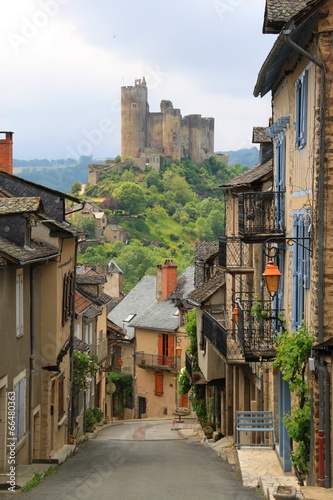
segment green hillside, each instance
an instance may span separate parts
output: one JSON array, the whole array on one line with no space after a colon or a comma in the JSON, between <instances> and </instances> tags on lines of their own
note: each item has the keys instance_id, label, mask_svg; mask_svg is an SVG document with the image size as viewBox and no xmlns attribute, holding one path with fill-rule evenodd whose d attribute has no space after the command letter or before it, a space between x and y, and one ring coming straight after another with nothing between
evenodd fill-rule
<instances>
[{"instance_id":1,"label":"green hillside","mask_svg":"<svg viewBox=\"0 0 333 500\"><path fill-rule=\"evenodd\" d=\"M131 163L121 170L113 170L106 172L96 185L86 187L84 198L103 199L98 205L107 215L109 224L118 224L127 232L129 240L125 243L117 242L113 244L91 245L79 258L79 262L93 265L106 262L113 258L124 272L124 292L129 291L146 273L155 273L157 264L161 264L166 259L172 258L177 264L179 271L194 263L195 241L217 241L224 231L224 203L222 191L216 187L248 169L239 165L228 167L214 156L199 166L190 160L179 161L175 160L158 171L148 166L144 173ZM87 224L87 220L77 214L75 223L83 227ZM76 191L81 187L76 183L71 188ZM84 228L93 232L94 228Z\"/></svg>"}]
</instances>

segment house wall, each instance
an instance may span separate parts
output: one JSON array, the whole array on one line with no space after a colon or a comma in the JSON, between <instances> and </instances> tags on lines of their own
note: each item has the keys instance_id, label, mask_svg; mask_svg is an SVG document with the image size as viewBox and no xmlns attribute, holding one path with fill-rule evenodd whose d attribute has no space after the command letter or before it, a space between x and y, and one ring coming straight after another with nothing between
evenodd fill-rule
<instances>
[{"instance_id":1,"label":"house wall","mask_svg":"<svg viewBox=\"0 0 333 500\"><path fill-rule=\"evenodd\" d=\"M172 416L178 406L181 406L181 395L177 393L177 379L176 381L177 370L170 371L166 370L156 370L152 368L142 368L136 365L135 369L136 383L135 394L136 404L137 405L138 398L142 397L146 398L147 406L147 411L146 416L150 418L153 417L159 418L167 415ZM158 355L158 334L163 332L136 328L136 353L142 352L150 354ZM179 367L184 365L185 355L185 351L188 344L188 337L183 333L177 334L175 336L175 348L177 344L176 338L181 338L182 356L179 362ZM159 396L155 395L155 371L163 372L163 395ZM139 355L136 354L136 361L140 363ZM138 417L138 409L136 405L136 415ZM176 356L176 351L173 355Z\"/></svg>"}]
</instances>

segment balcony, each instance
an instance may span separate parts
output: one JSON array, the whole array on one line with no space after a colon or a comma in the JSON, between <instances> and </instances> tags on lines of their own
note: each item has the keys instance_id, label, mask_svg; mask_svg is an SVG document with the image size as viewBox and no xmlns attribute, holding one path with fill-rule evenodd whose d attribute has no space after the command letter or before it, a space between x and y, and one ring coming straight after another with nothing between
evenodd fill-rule
<instances>
[{"instance_id":1,"label":"balcony","mask_svg":"<svg viewBox=\"0 0 333 500\"><path fill-rule=\"evenodd\" d=\"M98 363L101 363L108 358L108 339L106 338L96 344L91 344L91 349L90 354L95 357Z\"/></svg>"},{"instance_id":2,"label":"balcony","mask_svg":"<svg viewBox=\"0 0 333 500\"><path fill-rule=\"evenodd\" d=\"M247 243L259 243L270 237L279 236L284 236L285 227L284 214L284 192L253 192L251 193L244 193L239 195L238 210L238 216L239 234L243 241Z\"/></svg>"},{"instance_id":3,"label":"balcony","mask_svg":"<svg viewBox=\"0 0 333 500\"><path fill-rule=\"evenodd\" d=\"M250 251L249 245L245 244L239 237L228 237L224 236L219 238L219 265L229 273L239 274L252 273L253 271L252 254Z\"/></svg>"},{"instance_id":4,"label":"balcony","mask_svg":"<svg viewBox=\"0 0 333 500\"><path fill-rule=\"evenodd\" d=\"M140 351L135 353L135 361L136 365L142 368L151 368L161 370L171 371L175 371L181 368L180 363L180 358L176 356L170 356L151 354Z\"/></svg>"},{"instance_id":5,"label":"balcony","mask_svg":"<svg viewBox=\"0 0 333 500\"><path fill-rule=\"evenodd\" d=\"M230 364L244 363L244 358L238 341L233 330L227 330L225 326L225 321L221 314L211 313L205 310L203 317L203 332L205 336L226 362Z\"/></svg>"},{"instance_id":6,"label":"balcony","mask_svg":"<svg viewBox=\"0 0 333 500\"><path fill-rule=\"evenodd\" d=\"M252 301L238 301L238 339L246 362L258 361L262 359L269 359L276 356L275 344L276 332L280 330L281 322L277 319L283 311L271 309L271 301L265 301L261 304L262 310L262 316L258 314L253 314L253 308L251 311Z\"/></svg>"}]
</instances>

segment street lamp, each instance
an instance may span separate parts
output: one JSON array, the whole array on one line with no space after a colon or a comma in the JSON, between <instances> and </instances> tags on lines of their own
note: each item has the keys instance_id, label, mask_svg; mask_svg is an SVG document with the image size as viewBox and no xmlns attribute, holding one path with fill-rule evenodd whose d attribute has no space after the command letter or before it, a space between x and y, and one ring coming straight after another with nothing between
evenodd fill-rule
<instances>
[{"instance_id":1,"label":"street lamp","mask_svg":"<svg viewBox=\"0 0 333 500\"><path fill-rule=\"evenodd\" d=\"M267 263L264 273L263 271L263 276L267 290L271 297L273 299L278 290L281 274L277 265L271 260Z\"/></svg>"},{"instance_id":2,"label":"street lamp","mask_svg":"<svg viewBox=\"0 0 333 500\"><path fill-rule=\"evenodd\" d=\"M180 358L182 353L182 348L180 344L181 340L177 340L176 353L177 357Z\"/></svg>"}]
</instances>

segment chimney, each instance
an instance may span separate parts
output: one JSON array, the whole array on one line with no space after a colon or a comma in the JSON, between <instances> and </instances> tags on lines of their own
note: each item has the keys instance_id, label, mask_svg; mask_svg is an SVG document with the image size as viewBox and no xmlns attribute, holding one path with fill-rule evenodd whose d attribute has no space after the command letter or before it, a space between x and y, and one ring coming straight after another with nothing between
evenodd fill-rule
<instances>
[{"instance_id":1,"label":"chimney","mask_svg":"<svg viewBox=\"0 0 333 500\"><path fill-rule=\"evenodd\" d=\"M0 136L5 133L5 138L0 138L0 170L12 174L13 172L13 156L12 152L13 138L13 132L0 132Z\"/></svg>"},{"instance_id":2,"label":"chimney","mask_svg":"<svg viewBox=\"0 0 333 500\"><path fill-rule=\"evenodd\" d=\"M164 264L157 266L156 295L158 301L163 300L167 300L171 293L176 289L177 285L177 267L173 261L174 260L166 260Z\"/></svg>"}]
</instances>

